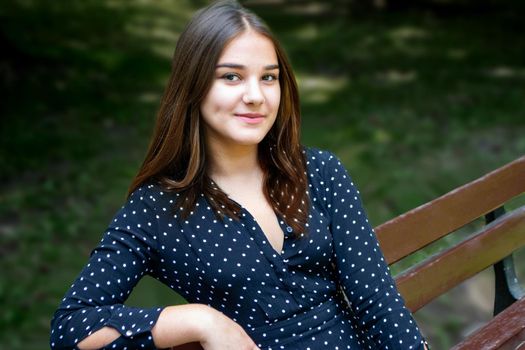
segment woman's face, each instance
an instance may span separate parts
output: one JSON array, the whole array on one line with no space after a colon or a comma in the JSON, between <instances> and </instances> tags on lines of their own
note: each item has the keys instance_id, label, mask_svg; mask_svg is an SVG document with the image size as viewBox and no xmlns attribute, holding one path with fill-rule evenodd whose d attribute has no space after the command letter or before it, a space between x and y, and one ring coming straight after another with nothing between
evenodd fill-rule
<instances>
[{"instance_id":1,"label":"woman's face","mask_svg":"<svg viewBox=\"0 0 525 350\"><path fill-rule=\"evenodd\" d=\"M223 146L256 145L261 142L272 126L276 118L280 101L279 69L276 53L272 42L267 38L253 31L248 30L235 38L224 48L216 66L214 79L210 89L200 108L206 131L207 144L212 150L219 146Z\"/></svg>"}]
</instances>

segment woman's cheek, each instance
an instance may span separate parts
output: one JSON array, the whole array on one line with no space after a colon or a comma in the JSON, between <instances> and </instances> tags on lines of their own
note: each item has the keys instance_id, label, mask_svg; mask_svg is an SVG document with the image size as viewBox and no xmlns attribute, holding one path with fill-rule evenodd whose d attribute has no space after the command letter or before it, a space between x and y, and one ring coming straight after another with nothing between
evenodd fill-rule
<instances>
[{"instance_id":1,"label":"woman's cheek","mask_svg":"<svg viewBox=\"0 0 525 350\"><path fill-rule=\"evenodd\" d=\"M275 111L274 112L276 113L279 107L280 103L281 92L279 86L275 87L277 88L272 89L270 96L271 102L270 102L272 106Z\"/></svg>"}]
</instances>

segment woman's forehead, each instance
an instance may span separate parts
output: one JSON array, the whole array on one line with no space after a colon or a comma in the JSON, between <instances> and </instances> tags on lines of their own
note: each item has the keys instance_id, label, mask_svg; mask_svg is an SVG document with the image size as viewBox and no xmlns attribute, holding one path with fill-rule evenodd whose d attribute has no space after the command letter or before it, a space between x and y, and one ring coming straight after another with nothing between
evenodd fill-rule
<instances>
[{"instance_id":1,"label":"woman's forehead","mask_svg":"<svg viewBox=\"0 0 525 350\"><path fill-rule=\"evenodd\" d=\"M232 40L226 45L221 54L218 61L218 65L225 64L254 65L269 66L278 64L277 56L273 42L270 39L263 35L253 31L247 31L232 39Z\"/></svg>"}]
</instances>

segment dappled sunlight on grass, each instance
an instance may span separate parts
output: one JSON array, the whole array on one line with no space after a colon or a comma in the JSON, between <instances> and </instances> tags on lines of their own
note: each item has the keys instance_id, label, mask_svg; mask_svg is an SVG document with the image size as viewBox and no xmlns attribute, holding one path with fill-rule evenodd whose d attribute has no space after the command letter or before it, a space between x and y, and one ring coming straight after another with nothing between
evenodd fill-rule
<instances>
[{"instance_id":1,"label":"dappled sunlight on grass","mask_svg":"<svg viewBox=\"0 0 525 350\"><path fill-rule=\"evenodd\" d=\"M83 1L73 1L66 6L57 3L47 6L17 2L17 6L5 11L14 13L3 24L9 35L15 36L20 58L6 68L12 85L4 107L7 112L16 115L36 115L31 128L23 127L24 119L5 118L0 133L0 145L12 139L10 152L5 152L5 147L0 147L0 160L6 160L1 176L9 177L21 168L28 172L35 168L42 171L60 164L70 164L80 158L88 158L110 140L100 139L100 143L89 142L91 130L96 130L104 120L112 120L114 134L133 125L138 128L149 128L158 103L152 96L160 95L170 70L170 60L179 32L194 10L190 1L149 1L133 0L125 2L102 2L87 0ZM41 152L37 158L24 150L32 145ZM23 105L14 101L34 101ZM1 136L9 129L9 138ZM68 143L74 138L78 142L73 145Z\"/></svg>"},{"instance_id":2,"label":"dappled sunlight on grass","mask_svg":"<svg viewBox=\"0 0 525 350\"><path fill-rule=\"evenodd\" d=\"M485 71L486 75L492 78L503 79L514 78L521 79L525 79L525 67L520 67L500 66L490 68Z\"/></svg>"},{"instance_id":3,"label":"dappled sunlight on grass","mask_svg":"<svg viewBox=\"0 0 525 350\"><path fill-rule=\"evenodd\" d=\"M412 82L417 79L417 72L412 70L410 71L403 71L395 69L389 69L387 70L378 72L376 75L376 79L381 82L388 84L395 84L395 85Z\"/></svg>"},{"instance_id":4,"label":"dappled sunlight on grass","mask_svg":"<svg viewBox=\"0 0 525 350\"><path fill-rule=\"evenodd\" d=\"M161 97L161 95L160 93L150 92L145 92L138 96L138 100L145 103L151 103L157 105Z\"/></svg>"},{"instance_id":5,"label":"dappled sunlight on grass","mask_svg":"<svg viewBox=\"0 0 525 350\"><path fill-rule=\"evenodd\" d=\"M321 1L317 2L313 1L312 2L292 4L288 4L286 7L286 13L293 15L313 15L325 13L329 11L332 7L330 3L325 1Z\"/></svg>"},{"instance_id":6,"label":"dappled sunlight on grass","mask_svg":"<svg viewBox=\"0 0 525 350\"><path fill-rule=\"evenodd\" d=\"M320 34L319 27L313 24L314 23L310 23L302 27L301 27L294 31L293 35L294 35L300 40L312 40L316 39L319 35Z\"/></svg>"},{"instance_id":7,"label":"dappled sunlight on grass","mask_svg":"<svg viewBox=\"0 0 525 350\"><path fill-rule=\"evenodd\" d=\"M424 39L428 38L430 36L427 30L418 27L410 26L401 26L392 29L386 33L391 38L396 42L408 43L415 40Z\"/></svg>"},{"instance_id":8,"label":"dappled sunlight on grass","mask_svg":"<svg viewBox=\"0 0 525 350\"><path fill-rule=\"evenodd\" d=\"M179 1L175 2L167 0L161 0L157 1L135 1L134 6L138 14L130 21L126 24L126 30L139 40L144 40L150 43L151 50L160 56L168 59L172 57L176 41L184 25L193 13L194 9L187 1Z\"/></svg>"},{"instance_id":9,"label":"dappled sunlight on grass","mask_svg":"<svg viewBox=\"0 0 525 350\"><path fill-rule=\"evenodd\" d=\"M446 51L447 57L454 60L462 60L468 57L468 53L469 52L464 49L458 48L451 48Z\"/></svg>"},{"instance_id":10,"label":"dappled sunlight on grass","mask_svg":"<svg viewBox=\"0 0 525 350\"><path fill-rule=\"evenodd\" d=\"M348 81L346 77L313 76L308 74L298 74L297 79L302 98L306 103L317 104L328 102L331 98L333 94L347 87Z\"/></svg>"},{"instance_id":11,"label":"dappled sunlight on grass","mask_svg":"<svg viewBox=\"0 0 525 350\"><path fill-rule=\"evenodd\" d=\"M415 27L407 26L401 26L387 32L387 35L392 42L393 48L397 50L410 57L416 57L424 55L427 51L426 45L424 45L423 40L430 38L430 34L424 29Z\"/></svg>"}]
</instances>

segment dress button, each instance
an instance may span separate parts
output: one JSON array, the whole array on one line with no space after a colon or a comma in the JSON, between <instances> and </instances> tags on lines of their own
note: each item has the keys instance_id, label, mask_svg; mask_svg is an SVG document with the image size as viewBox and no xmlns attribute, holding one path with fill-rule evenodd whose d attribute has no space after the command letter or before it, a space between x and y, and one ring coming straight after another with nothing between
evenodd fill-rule
<instances>
[{"instance_id":1,"label":"dress button","mask_svg":"<svg viewBox=\"0 0 525 350\"><path fill-rule=\"evenodd\" d=\"M133 332L131 330L127 330L129 331L126 331L126 336L128 336L128 337L133 335Z\"/></svg>"},{"instance_id":2,"label":"dress button","mask_svg":"<svg viewBox=\"0 0 525 350\"><path fill-rule=\"evenodd\" d=\"M289 226L287 226L286 229L287 232L289 233L293 232L293 228Z\"/></svg>"}]
</instances>

